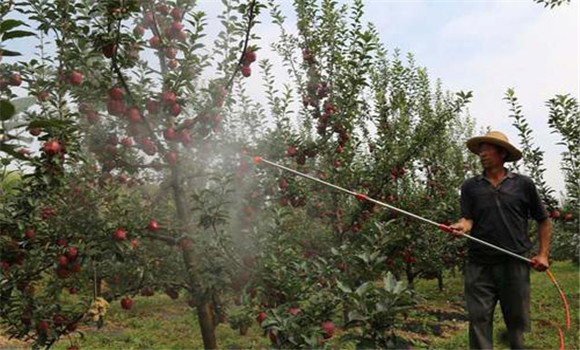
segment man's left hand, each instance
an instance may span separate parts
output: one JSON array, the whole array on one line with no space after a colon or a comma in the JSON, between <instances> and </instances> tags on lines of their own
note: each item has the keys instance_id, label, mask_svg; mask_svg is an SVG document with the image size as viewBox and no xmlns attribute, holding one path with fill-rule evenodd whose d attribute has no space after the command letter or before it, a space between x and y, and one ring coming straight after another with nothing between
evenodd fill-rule
<instances>
[{"instance_id":1,"label":"man's left hand","mask_svg":"<svg viewBox=\"0 0 580 350\"><path fill-rule=\"evenodd\" d=\"M537 255L531 259L530 265L536 270L541 272L547 270L549 266L548 257L544 255L539 254Z\"/></svg>"}]
</instances>

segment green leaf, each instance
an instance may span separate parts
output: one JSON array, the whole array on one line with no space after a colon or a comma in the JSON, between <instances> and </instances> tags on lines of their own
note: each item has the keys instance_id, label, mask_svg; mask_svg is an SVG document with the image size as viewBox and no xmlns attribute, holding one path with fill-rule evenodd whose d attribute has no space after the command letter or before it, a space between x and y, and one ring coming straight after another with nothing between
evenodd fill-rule
<instances>
[{"instance_id":1,"label":"green leaf","mask_svg":"<svg viewBox=\"0 0 580 350\"><path fill-rule=\"evenodd\" d=\"M352 289L349 287L345 285L340 281L337 281L337 286L339 289L345 293L352 293Z\"/></svg>"},{"instance_id":2,"label":"green leaf","mask_svg":"<svg viewBox=\"0 0 580 350\"><path fill-rule=\"evenodd\" d=\"M74 122L69 120L51 119L43 119L41 120L35 120L33 121L29 124L29 128L37 128L56 127L60 127L70 125L74 123Z\"/></svg>"},{"instance_id":3,"label":"green leaf","mask_svg":"<svg viewBox=\"0 0 580 350\"><path fill-rule=\"evenodd\" d=\"M10 119L15 113L15 108L13 104L8 101L3 100L1 101L0 102L0 120L4 121Z\"/></svg>"},{"instance_id":4,"label":"green leaf","mask_svg":"<svg viewBox=\"0 0 580 350\"><path fill-rule=\"evenodd\" d=\"M12 19L7 19L9 20L5 20L0 23L0 33L3 33L11 29L21 25L25 25L25 23L21 21Z\"/></svg>"},{"instance_id":5,"label":"green leaf","mask_svg":"<svg viewBox=\"0 0 580 350\"><path fill-rule=\"evenodd\" d=\"M394 276L391 272L388 272L386 277L383 280L384 285L384 289L389 292L394 292L397 286L397 282L395 277Z\"/></svg>"},{"instance_id":6,"label":"green leaf","mask_svg":"<svg viewBox=\"0 0 580 350\"><path fill-rule=\"evenodd\" d=\"M15 56L20 56L21 54L21 53L14 51L12 51L4 49L0 49L0 56L10 57Z\"/></svg>"},{"instance_id":7,"label":"green leaf","mask_svg":"<svg viewBox=\"0 0 580 350\"><path fill-rule=\"evenodd\" d=\"M26 31L22 31L18 30L17 31L13 31L5 33L2 37L3 42L4 41L16 38L22 37L35 36L35 33Z\"/></svg>"},{"instance_id":8,"label":"green leaf","mask_svg":"<svg viewBox=\"0 0 580 350\"><path fill-rule=\"evenodd\" d=\"M15 158L22 160L28 160L28 158L24 155L14 150L18 146L7 144L0 144L0 151L4 152L10 155Z\"/></svg>"},{"instance_id":9,"label":"green leaf","mask_svg":"<svg viewBox=\"0 0 580 350\"><path fill-rule=\"evenodd\" d=\"M362 314L358 311L356 310L354 310L350 312L349 311L348 318L349 323L352 322L365 322L368 318Z\"/></svg>"},{"instance_id":10,"label":"green leaf","mask_svg":"<svg viewBox=\"0 0 580 350\"><path fill-rule=\"evenodd\" d=\"M358 295L362 297L362 296L368 292L368 290L372 288L373 286L371 282L366 282L359 286L355 292Z\"/></svg>"}]
</instances>

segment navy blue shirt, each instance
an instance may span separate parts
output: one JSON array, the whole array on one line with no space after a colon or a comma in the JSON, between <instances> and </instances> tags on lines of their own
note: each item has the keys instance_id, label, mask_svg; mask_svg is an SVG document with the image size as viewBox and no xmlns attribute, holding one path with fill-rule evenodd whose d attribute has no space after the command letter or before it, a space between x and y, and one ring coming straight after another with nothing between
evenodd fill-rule
<instances>
[{"instance_id":1,"label":"navy blue shirt","mask_svg":"<svg viewBox=\"0 0 580 350\"><path fill-rule=\"evenodd\" d=\"M519 174L508 172L506 176L498 186L494 187L482 174L465 181L461 189L461 217L473 220L473 225L470 235L518 254L524 254L532 248L532 244L529 238L528 229L528 222L530 218L539 222L549 217L547 211L541 200L535 185L529 177ZM471 240L468 243L468 257L469 261L486 264L502 263L508 255Z\"/></svg>"}]
</instances>

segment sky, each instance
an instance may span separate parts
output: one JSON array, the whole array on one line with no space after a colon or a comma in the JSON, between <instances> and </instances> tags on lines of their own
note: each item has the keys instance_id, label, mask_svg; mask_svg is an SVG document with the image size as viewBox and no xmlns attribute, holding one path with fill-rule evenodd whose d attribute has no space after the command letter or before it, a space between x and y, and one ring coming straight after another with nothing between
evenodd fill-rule
<instances>
[{"instance_id":1,"label":"sky","mask_svg":"<svg viewBox=\"0 0 580 350\"><path fill-rule=\"evenodd\" d=\"M579 65L580 59L580 15L578 1L550 10L529 0L495 1L415 0L365 0L365 20L375 25L384 45L391 51L396 48L414 54L418 65L426 67L433 81L440 77L445 89L452 91L473 91L474 95L468 111L476 121L478 128L488 127L504 132L512 143L519 147L518 131L512 124L507 103L503 99L507 88L514 88L525 116L533 131L532 137L535 145L545 152L546 182L558 193L564 189L563 175L560 170L561 153L565 149L557 144L560 140L559 136L551 133L547 123L549 111L544 102L558 94L570 94L578 98L580 89ZM278 57L268 49L279 33L277 27L269 22L269 18L265 13L255 30L261 37L259 59L268 58L274 63L278 86L288 79ZM208 34L218 30L219 22L216 16L221 10L221 1L200 0L199 8L208 14ZM279 1L283 14L287 16L286 29L292 33L296 32L292 2L287 0ZM259 98L262 90L258 65L252 65L254 72L247 82L249 91ZM32 54L34 45L22 39L14 49Z\"/></svg>"},{"instance_id":2,"label":"sky","mask_svg":"<svg viewBox=\"0 0 580 350\"><path fill-rule=\"evenodd\" d=\"M545 105L546 101L558 94L570 94L578 99L580 88L580 15L578 1L550 10L530 0L497 1L493 0L476 1L434 0L366 0L364 20L375 25L384 45L391 51L398 47L402 52L414 53L418 65L426 67L433 81L440 77L445 89L452 91L473 91L474 96L469 106L469 113L476 121L478 128L488 128L500 131L507 135L510 141L519 147L518 131L512 124L508 104L503 99L508 88L514 88L523 112L533 132L532 137L535 145L545 152L546 182L558 194L564 190L564 182L560 161L564 147L557 144L561 139L548 128L549 109ZM264 20L256 30L262 37L260 58L266 57L275 62L279 59L265 50L276 38L278 29ZM281 7L286 18L288 32L295 32L295 17L291 1L281 1ZM216 1L201 1L200 5L211 15L219 5ZM250 78L255 88L250 90L259 91L259 73ZM277 69L277 75L285 77L284 69Z\"/></svg>"},{"instance_id":3,"label":"sky","mask_svg":"<svg viewBox=\"0 0 580 350\"><path fill-rule=\"evenodd\" d=\"M580 86L579 69L580 33L580 15L578 1L573 0L572 4L550 10L529 0L517 1L370 1L366 3L368 20L376 24L385 45L414 53L419 64L427 67L431 76L441 78L445 87L453 91L471 90L475 93L470 108L470 113L480 127L487 127L504 132L512 142L519 146L518 131L512 124L507 103L503 99L507 88L514 88L521 104L523 113L533 131L533 142L545 152L546 182L558 192L564 189L563 175L560 170L560 154L565 148L557 144L560 140L559 136L551 133L547 123L549 111L544 102L556 95L569 93L578 98Z\"/></svg>"}]
</instances>

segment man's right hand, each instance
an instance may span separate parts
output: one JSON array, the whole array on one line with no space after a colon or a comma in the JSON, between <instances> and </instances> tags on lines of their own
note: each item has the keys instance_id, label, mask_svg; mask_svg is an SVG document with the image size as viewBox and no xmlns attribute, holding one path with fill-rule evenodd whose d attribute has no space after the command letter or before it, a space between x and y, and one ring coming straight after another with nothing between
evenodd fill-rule
<instances>
[{"instance_id":1,"label":"man's right hand","mask_svg":"<svg viewBox=\"0 0 580 350\"><path fill-rule=\"evenodd\" d=\"M450 234L456 237L460 237L465 234L467 234L471 231L472 225L472 220L470 220L462 218L458 222L451 225L450 226L451 230Z\"/></svg>"}]
</instances>

